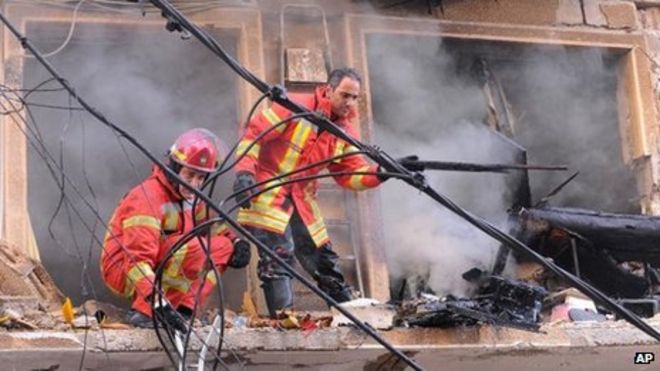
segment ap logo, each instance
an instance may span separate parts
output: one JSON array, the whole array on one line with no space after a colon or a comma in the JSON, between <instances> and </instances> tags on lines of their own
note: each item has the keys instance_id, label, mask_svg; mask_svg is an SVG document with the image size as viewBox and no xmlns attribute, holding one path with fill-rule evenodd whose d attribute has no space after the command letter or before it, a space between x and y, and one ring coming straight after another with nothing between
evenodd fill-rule
<instances>
[{"instance_id":1,"label":"ap logo","mask_svg":"<svg viewBox=\"0 0 660 371\"><path fill-rule=\"evenodd\" d=\"M654 361L654 353L650 352L637 352L635 355L634 360L634 364L649 364Z\"/></svg>"}]
</instances>

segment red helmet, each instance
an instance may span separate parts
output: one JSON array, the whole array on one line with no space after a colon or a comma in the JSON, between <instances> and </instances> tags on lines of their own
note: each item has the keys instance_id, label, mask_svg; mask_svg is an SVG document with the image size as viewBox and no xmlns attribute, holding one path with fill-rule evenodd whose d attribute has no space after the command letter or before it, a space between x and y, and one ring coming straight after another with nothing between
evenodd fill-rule
<instances>
[{"instance_id":1,"label":"red helmet","mask_svg":"<svg viewBox=\"0 0 660 371\"><path fill-rule=\"evenodd\" d=\"M195 128L187 131L180 135L172 146L169 151L169 155L172 160L181 165L192 169L204 172L212 172L217 168L220 143L218 137L208 130L203 128Z\"/></svg>"}]
</instances>

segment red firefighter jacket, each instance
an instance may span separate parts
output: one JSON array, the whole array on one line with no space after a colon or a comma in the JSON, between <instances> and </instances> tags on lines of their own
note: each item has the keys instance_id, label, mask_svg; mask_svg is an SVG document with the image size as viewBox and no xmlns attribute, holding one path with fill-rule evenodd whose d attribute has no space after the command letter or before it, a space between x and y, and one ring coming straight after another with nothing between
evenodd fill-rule
<instances>
[{"instance_id":1,"label":"red firefighter jacket","mask_svg":"<svg viewBox=\"0 0 660 371\"><path fill-rule=\"evenodd\" d=\"M357 151L357 149L327 132L319 133L316 126L304 119L295 119L270 131L251 147L250 146L259 135L279 122L291 116L292 112L274 103L270 108L264 110L249 122L237 150L239 156L247 150L247 154L237 163L237 171L246 171L254 174L258 183L268 179L334 156ZM278 233L284 233L295 206L317 247L330 240L316 200L317 180L311 180L274 188L252 199L252 203L250 209L241 209L238 214L238 221L243 224L268 230ZM325 169L331 172L377 172L377 165L369 164L360 154L342 158L285 178L284 180L314 175ZM321 88L317 88L315 94L291 94L291 99L311 110L330 117L331 111L330 101L323 97ZM340 186L353 190L361 190L377 186L381 182L376 175L345 175L333 177ZM334 121L352 137L359 138L359 134L350 121L356 117L353 111L348 117ZM266 183L263 189L278 183L277 182Z\"/></svg>"},{"instance_id":2,"label":"red firefighter jacket","mask_svg":"<svg viewBox=\"0 0 660 371\"><path fill-rule=\"evenodd\" d=\"M183 201L166 177L165 173L155 166L151 176L126 194L112 216L105 238L100 264L103 277L107 285L118 294L134 300L133 308L150 315L150 304L144 300L152 293L154 274L156 268L176 241L193 227L193 213L189 203ZM190 306L201 280L197 279L205 261L205 255L198 240L194 238L188 242L168 261L163 274L163 288L169 300ZM213 260L222 272L233 252L231 240L234 236L224 224L215 224L211 230L211 251ZM195 211L194 216L199 223L207 220L206 208L200 203ZM210 271L206 278L210 284L205 285L203 296L207 295L215 282L215 275Z\"/></svg>"}]
</instances>

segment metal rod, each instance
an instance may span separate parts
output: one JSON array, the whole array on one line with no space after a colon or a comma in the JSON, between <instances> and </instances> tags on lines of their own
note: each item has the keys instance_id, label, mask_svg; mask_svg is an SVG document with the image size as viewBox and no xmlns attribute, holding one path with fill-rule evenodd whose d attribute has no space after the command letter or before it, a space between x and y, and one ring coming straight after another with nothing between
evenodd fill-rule
<instances>
[{"instance_id":1,"label":"metal rod","mask_svg":"<svg viewBox=\"0 0 660 371\"><path fill-rule=\"evenodd\" d=\"M431 161L404 160L402 163L413 166L416 166L425 170L441 170L452 171L475 172L506 172L510 170L533 170L556 171L563 171L567 170L567 166L563 165L541 165L519 164L483 164L454 162Z\"/></svg>"},{"instance_id":2,"label":"metal rod","mask_svg":"<svg viewBox=\"0 0 660 371\"><path fill-rule=\"evenodd\" d=\"M576 241L574 237L570 237L572 256L574 265L574 269L575 275L579 278L581 278L580 270L579 265L579 261L577 251L577 246Z\"/></svg>"}]
</instances>

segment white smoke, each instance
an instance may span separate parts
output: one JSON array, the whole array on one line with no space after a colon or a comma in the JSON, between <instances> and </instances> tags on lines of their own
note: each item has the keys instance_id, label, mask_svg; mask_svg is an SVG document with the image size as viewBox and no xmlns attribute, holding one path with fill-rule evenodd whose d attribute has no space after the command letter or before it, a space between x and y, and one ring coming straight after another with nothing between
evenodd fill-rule
<instances>
[{"instance_id":1,"label":"white smoke","mask_svg":"<svg viewBox=\"0 0 660 371\"><path fill-rule=\"evenodd\" d=\"M373 38L369 44L369 58L386 62L371 73L372 92L374 99L377 141L385 150L400 155L417 154L421 159L483 163L507 163L512 161L511 151L502 145L502 141L480 122L487 112L482 90L457 76L455 61L434 41L415 37L398 44L387 38ZM391 180L382 187L381 197L388 262L391 274L395 277L409 277L418 275L427 278L429 287L439 294L467 295L470 286L460 275L473 267L490 270L499 244L445 209L427 196L417 193L409 185ZM428 182L436 189L468 209L502 227L506 221L506 211L511 203L506 178L501 174L441 172L426 171Z\"/></svg>"},{"instance_id":2,"label":"white smoke","mask_svg":"<svg viewBox=\"0 0 660 371\"><path fill-rule=\"evenodd\" d=\"M70 42L61 52L50 58L50 62L75 87L76 91L110 120L129 132L152 153L162 158L177 136L189 128L204 127L213 131L228 145L233 144L238 130L239 120L236 101L236 76L230 69L194 40L183 41L179 35L165 31L164 25L139 24L134 25L79 23ZM57 158L62 136L65 171L91 202L93 198L86 185L84 174L91 183L102 219L107 222L122 196L150 174L151 162L124 139L125 154L119 144L114 133L88 114L75 112L72 120L67 111L33 107L34 123L39 124L46 146ZM69 226L65 211L60 211L52 228L62 245L56 244L48 233L48 223L56 208L60 193L40 159L31 151L29 156L29 203L31 219L44 263L60 287L77 302L81 299L81 265L86 263L100 300L114 300L99 278L98 258L101 250L76 216L72 216L73 230ZM62 40L48 35L67 35L68 24L27 23L27 36L42 50L54 50ZM51 76L33 59L27 59L24 72L24 87L34 86ZM33 93L29 101L45 104L68 106L69 100L65 93ZM96 218L69 187L67 192L89 226L95 225ZM228 175L221 178L215 193L227 195L233 179ZM235 54L236 41L232 35L222 33L217 36ZM241 286L228 291L230 301L240 303ZM242 272L228 272L230 282L244 281ZM103 240L104 228L99 224L96 230L97 238ZM82 294L89 298L90 291Z\"/></svg>"},{"instance_id":3,"label":"white smoke","mask_svg":"<svg viewBox=\"0 0 660 371\"><path fill-rule=\"evenodd\" d=\"M476 56L486 56L516 113L515 140L527 149L529 163L566 164L572 170L579 170L581 175L552 200L553 205L620 211L635 210L636 190L632 171L623 166L616 110L616 74L613 56L595 49L528 48L473 42L468 48L456 41L445 42L433 37L371 35L367 40L370 84L374 110L376 141L393 154L402 155L417 154L421 159L486 163L513 163L512 151L483 125L487 107L484 93L467 72ZM472 267L491 269L499 243L449 213L429 198L400 182L389 181L382 189L381 196L388 263L393 278L417 276L428 277L428 285L439 294L466 295L471 286L461 278L461 274ZM507 210L512 205L513 184L501 174L475 174L426 171L429 183L465 208L483 217L500 228L506 228ZM565 173L530 172L532 194L536 201L569 175Z\"/></svg>"}]
</instances>

